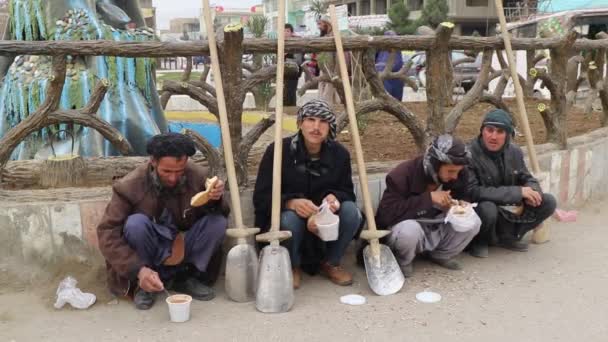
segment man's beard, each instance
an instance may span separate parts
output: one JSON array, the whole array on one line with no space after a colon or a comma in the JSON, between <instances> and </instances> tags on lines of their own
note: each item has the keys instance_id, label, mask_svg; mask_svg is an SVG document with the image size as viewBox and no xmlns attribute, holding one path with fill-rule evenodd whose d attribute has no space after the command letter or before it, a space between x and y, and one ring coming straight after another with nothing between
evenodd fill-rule
<instances>
[{"instance_id":1,"label":"man's beard","mask_svg":"<svg viewBox=\"0 0 608 342\"><path fill-rule=\"evenodd\" d=\"M151 175L152 173L152 179L155 189L159 195L166 196L170 196L181 192L186 182L186 176L181 176L179 180L175 186L172 187L164 185L162 181L156 170L152 170Z\"/></svg>"},{"instance_id":2,"label":"man's beard","mask_svg":"<svg viewBox=\"0 0 608 342\"><path fill-rule=\"evenodd\" d=\"M320 29L320 37L323 37L327 35L328 33L328 31L326 30Z\"/></svg>"},{"instance_id":3,"label":"man's beard","mask_svg":"<svg viewBox=\"0 0 608 342\"><path fill-rule=\"evenodd\" d=\"M454 180L446 182L441 181L441 184L446 188L452 188L457 184L457 180Z\"/></svg>"}]
</instances>

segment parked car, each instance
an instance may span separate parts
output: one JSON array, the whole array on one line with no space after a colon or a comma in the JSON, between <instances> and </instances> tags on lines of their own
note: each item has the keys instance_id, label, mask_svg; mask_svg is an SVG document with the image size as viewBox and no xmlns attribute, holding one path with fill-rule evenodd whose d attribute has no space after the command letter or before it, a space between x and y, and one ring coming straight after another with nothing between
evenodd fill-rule
<instances>
[{"instance_id":1,"label":"parked car","mask_svg":"<svg viewBox=\"0 0 608 342\"><path fill-rule=\"evenodd\" d=\"M474 62L466 63L461 63L454 67L454 82L457 87L462 87L467 92L470 90L476 81L481 70L481 65L482 57L480 53L476 57ZM412 62L412 66L407 75L416 79L421 87L426 87L426 52L416 52L410 59ZM469 57L462 51L454 50L451 54L451 60L454 62Z\"/></svg>"},{"instance_id":2,"label":"parked car","mask_svg":"<svg viewBox=\"0 0 608 342\"><path fill-rule=\"evenodd\" d=\"M421 75L426 82L425 74L426 52L416 52L406 61L404 59L404 63L411 61L412 65L408 71L407 76L417 81L419 85L423 86L426 84L420 79ZM421 74L422 71L422 75Z\"/></svg>"},{"instance_id":3,"label":"parked car","mask_svg":"<svg viewBox=\"0 0 608 342\"><path fill-rule=\"evenodd\" d=\"M482 54L478 53L473 62L467 63L461 63L453 67L454 73L454 83L458 86L462 87L467 93L473 86L477 80L478 76L481 71L482 58ZM453 63L464 58L471 58L468 56L462 51L452 51L451 58Z\"/></svg>"}]
</instances>

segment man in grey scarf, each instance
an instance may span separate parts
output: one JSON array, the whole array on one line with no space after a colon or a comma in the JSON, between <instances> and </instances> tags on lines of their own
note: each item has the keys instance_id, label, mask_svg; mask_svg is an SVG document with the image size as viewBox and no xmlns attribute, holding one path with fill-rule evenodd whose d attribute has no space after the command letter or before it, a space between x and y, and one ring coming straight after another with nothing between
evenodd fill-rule
<instances>
[{"instance_id":1,"label":"man in grey scarf","mask_svg":"<svg viewBox=\"0 0 608 342\"><path fill-rule=\"evenodd\" d=\"M527 232L535 228L552 215L556 207L556 200L551 194L543 192L538 181L529 171L525 163L522 150L511 141L514 131L513 122L510 115L503 110L497 109L487 113L482 123L479 136L471 141L470 148L473 158L469 166L470 172L469 192L474 201L479 203L476 209L482 221L481 231L471 244L470 253L476 257L487 257L489 253L488 245L496 245L513 251L524 252L528 250L528 243L521 239Z\"/></svg>"}]
</instances>

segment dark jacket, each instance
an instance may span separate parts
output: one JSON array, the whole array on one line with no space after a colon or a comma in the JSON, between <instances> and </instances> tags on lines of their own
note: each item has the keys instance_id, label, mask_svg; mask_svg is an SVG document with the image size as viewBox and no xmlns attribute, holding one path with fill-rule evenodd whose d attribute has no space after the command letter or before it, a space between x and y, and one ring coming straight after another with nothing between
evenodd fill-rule
<instances>
[{"instance_id":1,"label":"dark jacket","mask_svg":"<svg viewBox=\"0 0 608 342\"><path fill-rule=\"evenodd\" d=\"M514 205L521 204L522 198L521 187L527 186L542 194L539 182L533 177L526 166L521 148L509 142L503 150L503 169L499 170L496 163L492 159L484 150L481 144L480 138L476 138L469 143L472 159L469 169L469 191L470 191L473 202L490 201L500 205Z\"/></svg>"},{"instance_id":2,"label":"dark jacket","mask_svg":"<svg viewBox=\"0 0 608 342\"><path fill-rule=\"evenodd\" d=\"M416 158L402 163L389 172L386 178L386 188L384 192L377 211L376 220L379 227L384 228L388 228L402 221L412 219L431 219L442 213L442 211L434 207L428 186L433 183L432 179L424 173L423 160L423 155ZM443 190L451 190L451 196L455 199L470 200L466 191L468 177L466 168L463 168L456 181L448 185L443 185Z\"/></svg>"},{"instance_id":3,"label":"dark jacket","mask_svg":"<svg viewBox=\"0 0 608 342\"><path fill-rule=\"evenodd\" d=\"M291 144L293 137L283 138L281 190L281 208L284 209L287 201L291 199L304 198L311 200L317 205L321 204L324 197L331 193L335 195L340 202L349 201L355 201L354 186L353 186L350 154L342 145L334 141L324 143L320 155L320 159L316 162L311 162L303 143L303 137L300 138L295 149L292 149ZM255 211L255 226L265 230L269 229L271 217L272 199L273 165L274 143L266 149L260 164L253 196Z\"/></svg>"},{"instance_id":4,"label":"dark jacket","mask_svg":"<svg viewBox=\"0 0 608 342\"><path fill-rule=\"evenodd\" d=\"M113 294L120 295L127 295L137 283L137 273L141 267L145 266L136 253L127 243L123 236L123 228L128 217L133 214L142 213L158 222L165 208L171 214L178 229L185 232L199 219L208 213L221 211L224 215L228 216L229 210L223 200L211 202L204 206L195 208L190 207L190 200L194 195L203 190L207 174L206 170L189 161L185 170L186 182L179 192L170 196L160 196L153 184L150 164L141 165L114 184L112 197L97 228L99 247L106 260L108 275L108 285Z\"/></svg>"}]
</instances>

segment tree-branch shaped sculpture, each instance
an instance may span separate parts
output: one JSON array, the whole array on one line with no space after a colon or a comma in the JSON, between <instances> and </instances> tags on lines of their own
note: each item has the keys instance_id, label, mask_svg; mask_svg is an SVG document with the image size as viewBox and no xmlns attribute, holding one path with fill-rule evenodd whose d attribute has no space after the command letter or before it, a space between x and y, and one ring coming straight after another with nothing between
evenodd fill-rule
<instances>
[{"instance_id":1,"label":"tree-branch shaped sculpture","mask_svg":"<svg viewBox=\"0 0 608 342\"><path fill-rule=\"evenodd\" d=\"M59 110L59 106L66 75L66 55L58 55L53 57L52 64L52 75L46 92L45 101L31 114L17 125L9 130L0 140L0 171L5 166L15 148L30 134L48 126L61 123L71 123L92 128L97 131L120 151L124 155L131 154L132 148L129 142L122 136L120 132L108 123L100 118L96 114L109 86L108 80L103 80L96 85L86 106L78 110Z\"/></svg>"}]
</instances>

